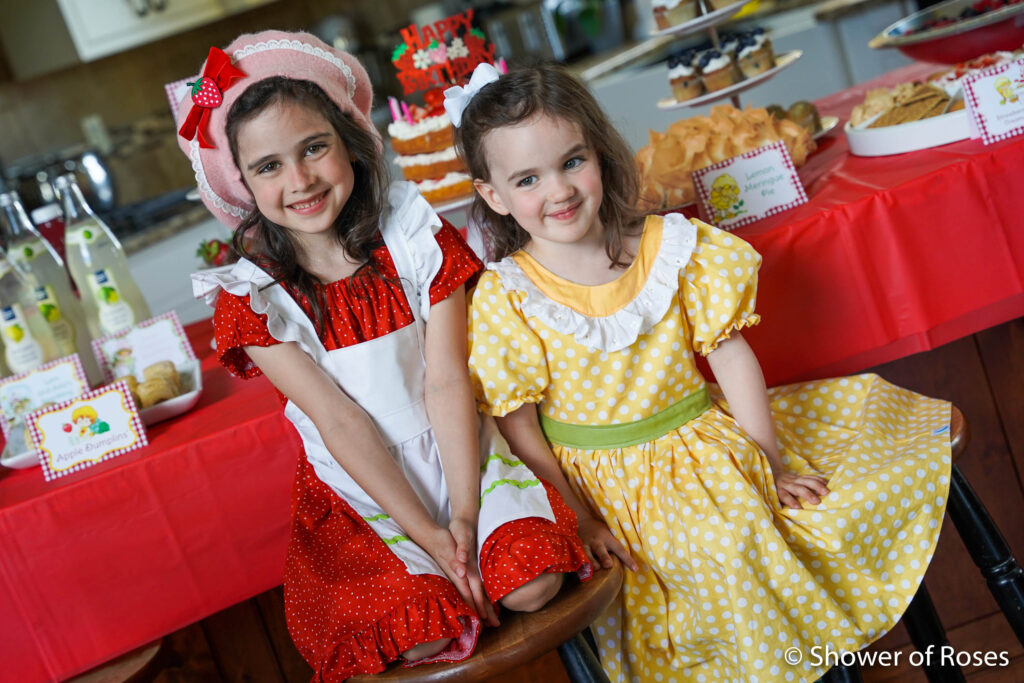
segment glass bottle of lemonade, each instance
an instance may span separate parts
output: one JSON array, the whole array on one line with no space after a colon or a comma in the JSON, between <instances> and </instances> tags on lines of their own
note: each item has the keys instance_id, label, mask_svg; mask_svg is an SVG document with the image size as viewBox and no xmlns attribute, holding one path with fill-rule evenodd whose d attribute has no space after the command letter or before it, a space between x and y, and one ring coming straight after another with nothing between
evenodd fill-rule
<instances>
[{"instance_id":1,"label":"glass bottle of lemonade","mask_svg":"<svg viewBox=\"0 0 1024 683\"><path fill-rule=\"evenodd\" d=\"M26 214L16 192L0 193L0 224L5 232L7 255L10 261L18 266L21 271L34 277L36 286L34 293L38 309L48 323L62 356L77 353L87 366L91 366L90 338L78 300L73 294L69 277L62 260L52 245L42 237Z\"/></svg>"},{"instance_id":2,"label":"glass bottle of lemonade","mask_svg":"<svg viewBox=\"0 0 1024 683\"><path fill-rule=\"evenodd\" d=\"M24 274L4 256L0 254L0 341L3 347L4 375L16 374L30 370L61 356L51 330L40 312L35 297L36 281L31 275Z\"/></svg>"},{"instance_id":3,"label":"glass bottle of lemonade","mask_svg":"<svg viewBox=\"0 0 1024 683\"><path fill-rule=\"evenodd\" d=\"M119 242L105 223L96 216L86 202L72 173L57 178L54 184L61 198L65 219L65 251L67 267L78 288L90 333L97 339L126 329L150 317L149 307L130 274L125 254Z\"/></svg>"}]
</instances>

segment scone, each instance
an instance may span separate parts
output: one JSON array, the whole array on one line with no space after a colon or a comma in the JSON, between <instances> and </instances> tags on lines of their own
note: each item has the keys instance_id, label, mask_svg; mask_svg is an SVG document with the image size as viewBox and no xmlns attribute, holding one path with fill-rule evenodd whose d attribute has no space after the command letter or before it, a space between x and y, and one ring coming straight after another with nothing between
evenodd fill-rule
<instances>
[{"instance_id":1,"label":"scone","mask_svg":"<svg viewBox=\"0 0 1024 683\"><path fill-rule=\"evenodd\" d=\"M141 408L148 408L158 403L176 397L178 393L175 388L167 379L160 377L155 377L138 384L137 389Z\"/></svg>"}]
</instances>

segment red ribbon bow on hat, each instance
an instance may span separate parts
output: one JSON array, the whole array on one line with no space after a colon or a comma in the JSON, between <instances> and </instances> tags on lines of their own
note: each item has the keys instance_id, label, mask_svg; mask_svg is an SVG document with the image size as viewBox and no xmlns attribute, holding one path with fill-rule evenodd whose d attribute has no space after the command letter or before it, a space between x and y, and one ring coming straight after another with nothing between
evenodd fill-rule
<instances>
[{"instance_id":1,"label":"red ribbon bow on hat","mask_svg":"<svg viewBox=\"0 0 1024 683\"><path fill-rule=\"evenodd\" d=\"M212 109L219 106L223 100L223 92L236 81L247 75L232 64L229 56L219 48L211 47L203 74L196 82L190 83L193 106L179 131L180 136L192 141L198 133L199 147L209 149L216 148L207 135L208 120Z\"/></svg>"}]
</instances>

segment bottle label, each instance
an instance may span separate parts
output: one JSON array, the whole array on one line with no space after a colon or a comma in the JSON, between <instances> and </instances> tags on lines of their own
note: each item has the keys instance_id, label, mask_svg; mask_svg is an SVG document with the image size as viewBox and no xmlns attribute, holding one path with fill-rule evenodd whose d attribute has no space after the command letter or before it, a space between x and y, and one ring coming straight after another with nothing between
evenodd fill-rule
<instances>
[{"instance_id":1,"label":"bottle label","mask_svg":"<svg viewBox=\"0 0 1024 683\"><path fill-rule=\"evenodd\" d=\"M95 226L91 225L87 225L79 228L74 228L67 230L65 237L65 244L69 246L85 244L90 244L96 241L101 231Z\"/></svg>"},{"instance_id":2,"label":"bottle label","mask_svg":"<svg viewBox=\"0 0 1024 683\"><path fill-rule=\"evenodd\" d=\"M25 319L24 313L18 304L0 308L0 331L2 335L6 362L10 371L15 374L34 369L45 361L43 348L33 337Z\"/></svg>"},{"instance_id":3,"label":"bottle label","mask_svg":"<svg viewBox=\"0 0 1024 683\"><path fill-rule=\"evenodd\" d=\"M101 269L89 274L89 283L98 307L99 325L104 334L113 334L129 328L136 322L133 310L121 297L116 281L110 271L106 269Z\"/></svg>"},{"instance_id":4,"label":"bottle label","mask_svg":"<svg viewBox=\"0 0 1024 683\"><path fill-rule=\"evenodd\" d=\"M29 263L37 258L46 251L46 247L39 238L34 240L27 241L12 247L9 253L10 257L20 263Z\"/></svg>"},{"instance_id":5,"label":"bottle label","mask_svg":"<svg viewBox=\"0 0 1024 683\"><path fill-rule=\"evenodd\" d=\"M64 356L76 353L74 328L61 312L58 300L52 286L46 285L35 288L34 293L39 311L43 318L48 324L55 339L60 353Z\"/></svg>"}]
</instances>

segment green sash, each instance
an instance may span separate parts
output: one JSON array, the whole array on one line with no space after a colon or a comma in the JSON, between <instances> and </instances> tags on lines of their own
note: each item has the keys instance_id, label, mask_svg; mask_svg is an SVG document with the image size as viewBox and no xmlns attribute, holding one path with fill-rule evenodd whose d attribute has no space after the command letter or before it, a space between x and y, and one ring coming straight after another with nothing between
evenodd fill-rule
<instances>
[{"instance_id":1,"label":"green sash","mask_svg":"<svg viewBox=\"0 0 1024 683\"><path fill-rule=\"evenodd\" d=\"M584 450L600 450L626 447L652 441L679 427L708 409L711 404L708 388L704 386L699 390L685 397L665 410L638 421L620 424L590 426L564 423L539 414L540 424L546 438L551 443Z\"/></svg>"}]
</instances>

